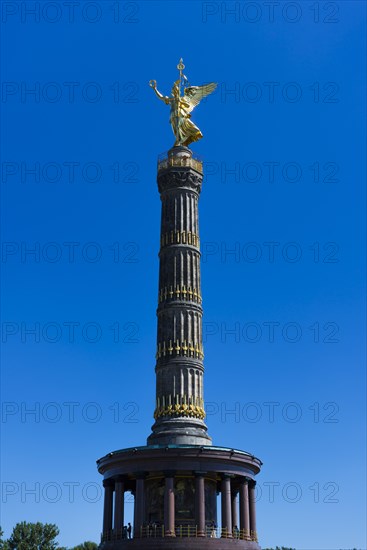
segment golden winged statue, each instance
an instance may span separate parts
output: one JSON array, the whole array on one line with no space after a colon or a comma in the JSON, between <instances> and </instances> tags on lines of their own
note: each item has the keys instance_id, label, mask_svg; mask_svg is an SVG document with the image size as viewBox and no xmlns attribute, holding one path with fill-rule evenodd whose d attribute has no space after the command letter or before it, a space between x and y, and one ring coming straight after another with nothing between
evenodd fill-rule
<instances>
[{"instance_id":1,"label":"golden winged statue","mask_svg":"<svg viewBox=\"0 0 367 550\"><path fill-rule=\"evenodd\" d=\"M182 72L185 67L182 58L177 66L180 73L179 79L175 81L171 91L172 97L165 96L158 91L156 80L152 80L148 83L153 89L159 99L170 105L170 123L176 139L174 146L187 146L191 143L197 141L203 137L203 135L199 128L191 121L191 113L203 98L207 96L214 91L217 85L215 82L200 86L187 86L188 82L187 78ZM181 95L181 88L184 88L184 94Z\"/></svg>"}]
</instances>

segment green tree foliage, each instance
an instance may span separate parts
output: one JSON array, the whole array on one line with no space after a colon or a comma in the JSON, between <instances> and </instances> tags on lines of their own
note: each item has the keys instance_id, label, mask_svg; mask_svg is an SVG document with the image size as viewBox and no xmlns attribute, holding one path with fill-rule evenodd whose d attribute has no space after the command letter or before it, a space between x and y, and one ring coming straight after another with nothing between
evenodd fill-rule
<instances>
[{"instance_id":1,"label":"green tree foliage","mask_svg":"<svg viewBox=\"0 0 367 550\"><path fill-rule=\"evenodd\" d=\"M3 539L3 534L4 534L2 529L0 526L0 550L9 550L9 546L7 541Z\"/></svg>"},{"instance_id":2,"label":"green tree foliage","mask_svg":"<svg viewBox=\"0 0 367 550\"><path fill-rule=\"evenodd\" d=\"M88 541L85 542L72 548L71 550L96 550L98 549L98 545L96 543Z\"/></svg>"},{"instance_id":3,"label":"green tree foliage","mask_svg":"<svg viewBox=\"0 0 367 550\"><path fill-rule=\"evenodd\" d=\"M59 533L59 529L56 525L52 524L33 523L21 522L14 527L12 534L8 541L9 550L52 550L59 549L58 543L55 540Z\"/></svg>"}]
</instances>

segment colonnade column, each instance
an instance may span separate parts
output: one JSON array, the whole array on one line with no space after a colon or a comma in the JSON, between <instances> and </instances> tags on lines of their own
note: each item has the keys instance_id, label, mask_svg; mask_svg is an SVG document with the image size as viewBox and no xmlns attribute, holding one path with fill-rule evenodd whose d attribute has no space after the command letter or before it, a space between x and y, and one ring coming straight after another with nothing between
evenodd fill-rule
<instances>
[{"instance_id":1,"label":"colonnade column","mask_svg":"<svg viewBox=\"0 0 367 550\"><path fill-rule=\"evenodd\" d=\"M232 526L231 493L231 478L227 475L223 475L221 483L221 496L222 518L222 537L228 538L232 538Z\"/></svg>"},{"instance_id":2,"label":"colonnade column","mask_svg":"<svg viewBox=\"0 0 367 550\"><path fill-rule=\"evenodd\" d=\"M203 472L197 472L195 480L195 518L197 529L197 536L201 537L206 535L205 530L205 480Z\"/></svg>"},{"instance_id":3,"label":"colonnade column","mask_svg":"<svg viewBox=\"0 0 367 550\"><path fill-rule=\"evenodd\" d=\"M232 517L232 525L233 531L236 526L238 529L238 521L237 502L237 498L238 490L233 490L231 496Z\"/></svg>"},{"instance_id":4,"label":"colonnade column","mask_svg":"<svg viewBox=\"0 0 367 550\"><path fill-rule=\"evenodd\" d=\"M251 539L257 541L256 515L255 492L256 481L252 481L250 485L249 486L249 500L250 522L250 533Z\"/></svg>"},{"instance_id":5,"label":"colonnade column","mask_svg":"<svg viewBox=\"0 0 367 550\"><path fill-rule=\"evenodd\" d=\"M141 538L141 529L144 523L145 499L145 474L136 474L136 488L135 492L134 515L134 538Z\"/></svg>"},{"instance_id":6,"label":"colonnade column","mask_svg":"<svg viewBox=\"0 0 367 550\"><path fill-rule=\"evenodd\" d=\"M104 502L103 523L103 535L105 536L112 531L113 500L114 483L113 480L108 479L103 481L103 485L105 490L104 495Z\"/></svg>"},{"instance_id":7,"label":"colonnade column","mask_svg":"<svg viewBox=\"0 0 367 550\"><path fill-rule=\"evenodd\" d=\"M175 504L174 481L174 472L165 472L165 481L164 504L164 520L165 536L170 537L168 536L175 537Z\"/></svg>"},{"instance_id":8,"label":"colonnade column","mask_svg":"<svg viewBox=\"0 0 367 550\"><path fill-rule=\"evenodd\" d=\"M248 478L245 477L240 484L240 534L241 538L246 540L250 539L250 522L249 501L249 497Z\"/></svg>"},{"instance_id":9,"label":"colonnade column","mask_svg":"<svg viewBox=\"0 0 367 550\"><path fill-rule=\"evenodd\" d=\"M122 532L124 523L124 478L118 476L115 480L115 502L114 525L114 529L116 532L120 531L122 536Z\"/></svg>"}]
</instances>

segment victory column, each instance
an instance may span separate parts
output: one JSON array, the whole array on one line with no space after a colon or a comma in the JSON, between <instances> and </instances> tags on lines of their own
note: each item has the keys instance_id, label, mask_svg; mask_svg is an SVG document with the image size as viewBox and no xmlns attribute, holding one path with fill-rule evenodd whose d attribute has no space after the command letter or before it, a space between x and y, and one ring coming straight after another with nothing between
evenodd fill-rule
<instances>
[{"instance_id":1,"label":"victory column","mask_svg":"<svg viewBox=\"0 0 367 550\"><path fill-rule=\"evenodd\" d=\"M198 203L203 177L203 164L187 146L203 137L201 131L191 120L191 114L202 98L213 92L216 87L215 83L199 86L190 86L183 72L184 68L182 58L178 64L179 78L173 83L171 97L159 93L155 79L149 82L158 98L170 107L170 121L175 138L174 146L164 155L159 157L157 179L162 205L161 222L159 283L157 317L156 390L155 422L146 445L112 452L97 461L98 470L104 477L103 482L105 493L101 550L135 549L172 550L177 548L258 550L255 504L255 477L262 465L261 461L248 452L212 445L204 420L202 319ZM124 521L124 494L127 490L134 495L134 522L132 539L128 539ZM217 528L217 494L221 499L221 527Z\"/></svg>"}]
</instances>

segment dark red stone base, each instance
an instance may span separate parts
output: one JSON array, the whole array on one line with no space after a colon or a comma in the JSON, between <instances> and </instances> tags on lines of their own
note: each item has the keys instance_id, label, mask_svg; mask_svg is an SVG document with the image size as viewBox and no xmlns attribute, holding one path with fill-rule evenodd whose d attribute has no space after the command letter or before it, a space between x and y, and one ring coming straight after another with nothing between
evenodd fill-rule
<instances>
[{"instance_id":1,"label":"dark red stone base","mask_svg":"<svg viewBox=\"0 0 367 550\"><path fill-rule=\"evenodd\" d=\"M172 538L167 537L159 539L138 539L114 541L105 542L100 545L100 550L261 550L258 542L234 539L216 538L205 538L207 537L197 538L186 537L180 538L176 537Z\"/></svg>"}]
</instances>

